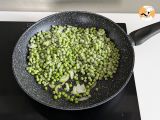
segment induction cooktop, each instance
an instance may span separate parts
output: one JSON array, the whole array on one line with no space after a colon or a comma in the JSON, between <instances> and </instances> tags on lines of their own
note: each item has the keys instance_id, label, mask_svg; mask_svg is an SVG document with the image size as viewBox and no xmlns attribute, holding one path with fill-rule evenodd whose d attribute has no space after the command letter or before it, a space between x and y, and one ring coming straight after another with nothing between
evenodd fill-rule
<instances>
[{"instance_id":1,"label":"induction cooktop","mask_svg":"<svg viewBox=\"0 0 160 120\"><path fill-rule=\"evenodd\" d=\"M12 55L13 49L16 43L23 32L34 23L32 22L0 22L0 56L1 54L0 61L0 76L1 74L0 81L0 120L141 120L136 90L135 83L134 75L133 74L128 84L123 90L123 91L110 101L104 104L94 108L86 110L80 111L64 111L51 108L49 108L35 101L26 95L21 89L18 85L16 81L12 72ZM123 28L126 32L126 24L124 23L118 23L119 26Z\"/></svg>"}]
</instances>

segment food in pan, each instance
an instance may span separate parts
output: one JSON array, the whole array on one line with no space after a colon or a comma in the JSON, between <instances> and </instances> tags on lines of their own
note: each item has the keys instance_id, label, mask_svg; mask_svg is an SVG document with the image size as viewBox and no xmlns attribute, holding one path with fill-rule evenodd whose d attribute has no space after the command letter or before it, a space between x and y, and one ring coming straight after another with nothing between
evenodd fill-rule
<instances>
[{"instance_id":1,"label":"food in pan","mask_svg":"<svg viewBox=\"0 0 160 120\"><path fill-rule=\"evenodd\" d=\"M66 25L67 26L62 26L56 25L58 26L53 26L47 31L43 31L39 32L32 37L29 42L29 51L27 61L28 66L26 68L29 73L34 76L38 84L40 84L47 90L53 92L53 99L58 99L63 98L69 101L76 103L86 100L91 97L90 92L95 86L98 93L98 88L96 88L96 83L100 80L107 80L113 77L113 74L116 73L119 62L120 55L119 51L113 42L107 37L104 29L97 29L94 27L88 28L84 28Z\"/></svg>"}]
</instances>

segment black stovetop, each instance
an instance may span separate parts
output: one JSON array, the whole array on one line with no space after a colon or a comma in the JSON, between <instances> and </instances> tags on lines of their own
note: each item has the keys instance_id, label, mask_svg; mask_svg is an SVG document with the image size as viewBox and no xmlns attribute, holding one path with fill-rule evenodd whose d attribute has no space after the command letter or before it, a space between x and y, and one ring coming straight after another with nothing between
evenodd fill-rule
<instances>
[{"instance_id":1,"label":"black stovetop","mask_svg":"<svg viewBox=\"0 0 160 120\"><path fill-rule=\"evenodd\" d=\"M0 61L0 76L1 74L0 81L0 120L49 120L47 119L55 120L140 120L140 115L138 103L136 90L134 78L134 75L132 75L131 79L127 86L125 88L119 95L109 102L95 108L89 109L90 110L76 111L63 111L49 108L38 103L27 96L20 88L16 82L12 72L11 61L12 63L12 53L14 46L21 35L29 26L33 24L34 23L28 22L0 22L0 56L1 54ZM126 31L126 25L123 23L118 24Z\"/></svg>"}]
</instances>

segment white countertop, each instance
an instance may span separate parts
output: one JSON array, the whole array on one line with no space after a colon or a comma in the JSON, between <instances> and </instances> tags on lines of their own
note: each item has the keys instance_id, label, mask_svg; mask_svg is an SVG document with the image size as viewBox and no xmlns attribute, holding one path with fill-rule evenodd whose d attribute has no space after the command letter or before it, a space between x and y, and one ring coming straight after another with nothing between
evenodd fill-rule
<instances>
[{"instance_id":1,"label":"white countertop","mask_svg":"<svg viewBox=\"0 0 160 120\"><path fill-rule=\"evenodd\" d=\"M134 69L135 79L138 97L140 109L141 117L142 120L160 120L160 114L159 116L160 110L160 69L159 71L160 65L160 34L158 34L150 39L142 45L134 47L135 49L135 65ZM126 23L127 25L128 33L139 28L144 26L155 22L160 21L160 14L156 14L155 18L153 20L149 21L143 21L139 18L138 14L133 14L123 13L125 14L117 13L99 13L111 19L116 22ZM0 21L36 21L48 15L53 14L53 12L11 12L1 11L0 14Z\"/></svg>"}]
</instances>

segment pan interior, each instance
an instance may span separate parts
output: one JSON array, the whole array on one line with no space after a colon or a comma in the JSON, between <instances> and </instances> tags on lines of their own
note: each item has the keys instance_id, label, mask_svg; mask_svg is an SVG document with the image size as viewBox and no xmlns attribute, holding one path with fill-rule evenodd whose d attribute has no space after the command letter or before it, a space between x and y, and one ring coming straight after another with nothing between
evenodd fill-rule
<instances>
[{"instance_id":1,"label":"pan interior","mask_svg":"<svg viewBox=\"0 0 160 120\"><path fill-rule=\"evenodd\" d=\"M13 54L12 65L14 74L21 88L31 97L37 101L47 106L59 109L72 110L86 109L89 108L99 105L109 100L117 94L127 83L132 72L134 61L134 53L133 48L131 44L128 39L129 39L125 32L113 22L101 16L95 14L83 12L64 12L56 14L47 17L39 21L28 29L20 38L15 47ZM28 51L28 44L30 37L40 31L44 31L48 30L51 26L52 25L69 25L81 27L92 27L101 28L105 29L105 30L107 34L114 42L120 51L120 56L121 54L119 66L117 72L114 76L112 80L105 81L105 80L98 81L97 86L99 89L97 93L94 89L91 92L92 97L88 100L81 102L77 104L71 103L62 99L58 100L56 100L52 99L52 95L44 90L43 90L41 86L36 83L34 79L25 69L27 65L26 60L27 55Z\"/></svg>"}]
</instances>

